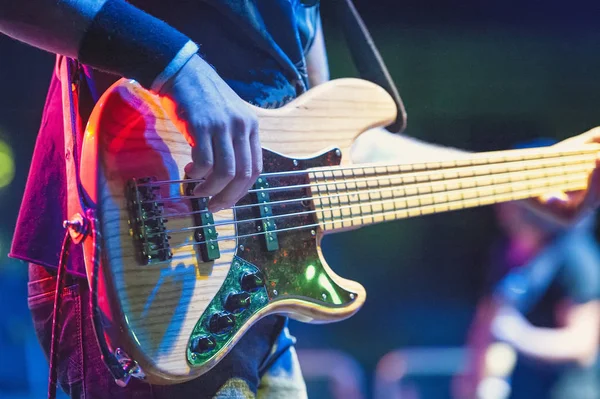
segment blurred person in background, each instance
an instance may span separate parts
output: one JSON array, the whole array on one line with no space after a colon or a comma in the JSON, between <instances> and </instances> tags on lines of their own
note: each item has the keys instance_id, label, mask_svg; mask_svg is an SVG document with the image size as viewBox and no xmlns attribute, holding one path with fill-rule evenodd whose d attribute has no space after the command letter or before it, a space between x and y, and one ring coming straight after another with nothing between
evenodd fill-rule
<instances>
[{"instance_id":1,"label":"blurred person in background","mask_svg":"<svg viewBox=\"0 0 600 399\"><path fill-rule=\"evenodd\" d=\"M502 235L492 248L485 296L480 301L468 336L469 358L466 372L455 379L454 396L461 399L493 399L510 398L594 399L600 398L600 368L598 356L600 329L600 249L594 236L595 214L588 216L576 224L567 227L554 223L517 203L504 203L495 208Z\"/></svg>"}]
</instances>

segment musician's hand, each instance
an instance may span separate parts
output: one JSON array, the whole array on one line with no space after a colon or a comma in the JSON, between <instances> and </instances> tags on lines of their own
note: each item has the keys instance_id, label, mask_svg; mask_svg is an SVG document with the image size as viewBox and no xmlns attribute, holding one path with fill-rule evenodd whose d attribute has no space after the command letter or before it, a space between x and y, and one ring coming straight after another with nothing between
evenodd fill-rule
<instances>
[{"instance_id":1,"label":"musician's hand","mask_svg":"<svg viewBox=\"0 0 600 399\"><path fill-rule=\"evenodd\" d=\"M597 159L595 168L590 175L587 189L582 191L563 193L557 193L539 198L531 201L525 201L526 206L540 213L561 224L570 224L577 221L597 208L600 204L600 163ZM600 126L578 136L572 137L555 145L566 148L575 147L579 148L583 145L591 143L600 143Z\"/></svg>"},{"instance_id":2,"label":"musician's hand","mask_svg":"<svg viewBox=\"0 0 600 399\"><path fill-rule=\"evenodd\" d=\"M257 116L217 74L207 63L198 56L194 56L161 90L162 104L169 116L191 145L192 163L187 165L185 171L192 179L207 179L197 186L194 192L196 196L214 196L209 202L209 210L213 212L233 206L248 190L256 180L262 169L262 152L259 140Z\"/></svg>"}]
</instances>

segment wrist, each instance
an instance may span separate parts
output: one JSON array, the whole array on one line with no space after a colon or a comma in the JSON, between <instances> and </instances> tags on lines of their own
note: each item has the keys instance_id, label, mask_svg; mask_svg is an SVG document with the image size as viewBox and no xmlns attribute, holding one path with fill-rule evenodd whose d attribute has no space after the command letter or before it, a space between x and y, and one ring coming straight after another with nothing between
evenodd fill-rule
<instances>
[{"instance_id":1,"label":"wrist","mask_svg":"<svg viewBox=\"0 0 600 399\"><path fill-rule=\"evenodd\" d=\"M176 74L196 55L199 49L197 45L192 41L188 41L175 56L162 72L155 78L150 88L153 91L160 94L166 83L173 79Z\"/></svg>"}]
</instances>

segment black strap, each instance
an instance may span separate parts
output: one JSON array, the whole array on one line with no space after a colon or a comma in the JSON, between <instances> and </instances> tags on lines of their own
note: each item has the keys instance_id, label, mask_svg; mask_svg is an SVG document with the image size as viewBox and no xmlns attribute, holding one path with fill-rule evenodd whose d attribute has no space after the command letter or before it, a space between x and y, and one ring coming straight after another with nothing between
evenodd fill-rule
<instances>
[{"instance_id":1,"label":"black strap","mask_svg":"<svg viewBox=\"0 0 600 399\"><path fill-rule=\"evenodd\" d=\"M361 78L368 80L384 88L391 96L395 102L397 107L397 118L395 122L387 127L390 132L399 133L405 129L407 121L407 117L404 105L399 93L371 36L365 24L351 0L333 0L329 3L335 8L334 13L340 24L349 48L351 56Z\"/></svg>"},{"instance_id":2,"label":"black strap","mask_svg":"<svg viewBox=\"0 0 600 399\"><path fill-rule=\"evenodd\" d=\"M66 268L67 260L69 256L69 252L72 242L69 232L66 232L62 245L56 280L51 332L51 337L49 357L49 370L48 393L47 395L48 399L56 399L58 366L58 356L59 352L58 343L60 332L60 327L62 323L61 319L61 315L63 292L65 286Z\"/></svg>"}]
</instances>

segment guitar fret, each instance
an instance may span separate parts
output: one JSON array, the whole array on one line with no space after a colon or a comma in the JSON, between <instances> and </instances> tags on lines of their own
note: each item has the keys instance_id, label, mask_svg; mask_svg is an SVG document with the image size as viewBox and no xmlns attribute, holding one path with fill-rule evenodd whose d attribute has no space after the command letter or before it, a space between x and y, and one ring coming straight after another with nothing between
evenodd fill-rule
<instances>
[{"instance_id":1,"label":"guitar fret","mask_svg":"<svg viewBox=\"0 0 600 399\"><path fill-rule=\"evenodd\" d=\"M361 224L365 224L365 223L367 219L365 219L371 215L372 215L372 207L371 203L370 205L371 199L370 193L367 192L366 197L364 200L360 198L359 197L361 212L365 217L361 219ZM368 184L368 182L361 182L360 185L362 185L362 190L367 190L369 189ZM360 169L361 174L360 175L361 177L365 177L366 175L364 168ZM364 210L363 209L363 203L367 204L368 209Z\"/></svg>"},{"instance_id":2,"label":"guitar fret","mask_svg":"<svg viewBox=\"0 0 600 399\"><path fill-rule=\"evenodd\" d=\"M331 209L333 208L332 203L332 199L330 189L330 185L325 183L325 191L326 189L325 195L327 199L329 208L330 220L334 222L332 227L337 229L336 222L336 218L333 210ZM327 177L324 172L323 174L323 178L325 182L326 183L330 183Z\"/></svg>"},{"instance_id":3,"label":"guitar fret","mask_svg":"<svg viewBox=\"0 0 600 399\"><path fill-rule=\"evenodd\" d=\"M355 180L356 179L356 175L354 169L351 169L352 178ZM361 219L359 220L362 220L363 213L362 212L362 208L358 208ZM360 201L360 197L359 195L355 195L356 199L359 201ZM358 187L356 183L354 183L354 187L357 191L358 189ZM363 223L361 222L357 223L360 225ZM350 208L353 209L357 209L354 207ZM354 224L354 221L353 222Z\"/></svg>"},{"instance_id":4,"label":"guitar fret","mask_svg":"<svg viewBox=\"0 0 600 399\"><path fill-rule=\"evenodd\" d=\"M310 180L314 180L314 185L311 187L316 187L316 196L313 195L315 206L318 210L319 207L321 210L321 219L325 222L327 222L327 217L325 213L325 209L322 198L322 193L321 189L322 185L320 184L321 182L318 177L317 173L313 173L311 174L312 178ZM310 182L313 183L312 181Z\"/></svg>"},{"instance_id":5,"label":"guitar fret","mask_svg":"<svg viewBox=\"0 0 600 399\"><path fill-rule=\"evenodd\" d=\"M340 198L340 202L346 207L341 210L343 220L351 219L353 215L352 212L352 206L351 208L352 203L349 194L337 197ZM342 180L338 183L336 185L340 187L340 190L344 189L347 194L349 192L347 184L347 180L343 172L338 175ZM344 222L349 226L353 226L353 222L351 221L349 222Z\"/></svg>"},{"instance_id":6,"label":"guitar fret","mask_svg":"<svg viewBox=\"0 0 600 399\"><path fill-rule=\"evenodd\" d=\"M391 172L389 171L389 167L386 167L386 171L388 176L388 184L391 188L393 186L392 179L389 177ZM397 205L397 201L393 201L393 209L396 213L398 210ZM390 195L391 198L396 199L396 198L395 194L396 190L391 190Z\"/></svg>"},{"instance_id":7,"label":"guitar fret","mask_svg":"<svg viewBox=\"0 0 600 399\"><path fill-rule=\"evenodd\" d=\"M369 203L370 209L370 214L372 222L373 223L375 223L375 219L376 220L374 215L378 212L374 207L373 202L378 200L377 197L374 201L373 197L374 191L373 193L372 189L378 190L379 186L378 184L379 180L377 180L373 181L367 182L367 188L369 188L368 197L369 195L370 205ZM366 168L363 170L366 177L367 173L367 172ZM375 169L373 169L373 175L377 175L375 173ZM369 183L372 183L375 187L369 185ZM380 205L377 202L376 205Z\"/></svg>"},{"instance_id":8,"label":"guitar fret","mask_svg":"<svg viewBox=\"0 0 600 399\"><path fill-rule=\"evenodd\" d=\"M334 208L338 208L332 212L334 219L338 221L333 224L334 228L344 228L344 221L343 212L341 209L341 196L333 196ZM332 186L327 186L332 188L333 192L338 192L338 184L336 179L335 172L331 172L331 176ZM331 203L331 197L330 199L330 205ZM336 224L339 223L339 227L338 224Z\"/></svg>"},{"instance_id":9,"label":"guitar fret","mask_svg":"<svg viewBox=\"0 0 600 399\"><path fill-rule=\"evenodd\" d=\"M353 220L352 219L354 216L353 211L353 207L351 207L349 208L350 220L350 226L353 226L354 224ZM349 180L345 179L343 181L345 191L348 193L350 192L350 190L348 186L348 181ZM350 195L349 193L346 197L347 199L347 205L351 205L352 204ZM344 177L343 171L342 173L342 177Z\"/></svg>"}]
</instances>

